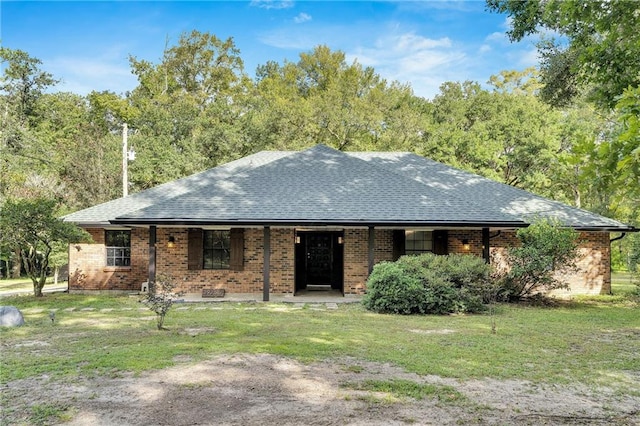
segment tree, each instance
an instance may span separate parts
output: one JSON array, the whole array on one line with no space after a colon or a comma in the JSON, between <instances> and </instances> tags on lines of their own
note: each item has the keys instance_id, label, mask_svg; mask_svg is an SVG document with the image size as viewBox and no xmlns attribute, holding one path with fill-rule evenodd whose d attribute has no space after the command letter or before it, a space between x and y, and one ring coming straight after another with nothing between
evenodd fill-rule
<instances>
[{"instance_id":1,"label":"tree","mask_svg":"<svg viewBox=\"0 0 640 426\"><path fill-rule=\"evenodd\" d=\"M600 106L613 107L618 96L629 86L638 87L640 83L640 34L638 30L640 19L637 2L625 0L592 0L588 1L570 0L486 0L490 11L509 14L511 25L509 35L512 40L519 41L528 35L550 30L560 34L559 40L547 39L538 44L542 59L542 80L545 86L542 90L542 97L556 105L564 105L586 89Z\"/></svg>"},{"instance_id":2,"label":"tree","mask_svg":"<svg viewBox=\"0 0 640 426\"><path fill-rule=\"evenodd\" d=\"M54 215L56 200L42 198L31 200L7 200L0 210L0 246L21 249L23 265L33 284L35 297L42 297L42 289L45 283L49 266L49 259L56 243L67 243L89 241L91 237L84 231L72 224L64 222Z\"/></svg>"},{"instance_id":3,"label":"tree","mask_svg":"<svg viewBox=\"0 0 640 426\"><path fill-rule=\"evenodd\" d=\"M161 62L157 64L131 57L130 61L133 73L138 77L139 84L128 97L129 106L136 111L128 125L133 132L130 142L136 147L137 157L130 169L130 179L134 190L143 189L194 173L246 154L252 151L244 135L244 121L249 119L250 111L247 105L252 93L252 82L245 74L239 52L231 38L222 40L211 34L193 31L181 35L176 46L166 46Z\"/></svg>"},{"instance_id":4,"label":"tree","mask_svg":"<svg viewBox=\"0 0 640 426\"><path fill-rule=\"evenodd\" d=\"M426 102L414 96L409 86L385 80L370 67L364 67L356 61L347 64L344 52L334 51L321 45L309 52L301 53L298 63L286 62L282 65L270 61L257 69L257 87L266 119L264 123L268 146L279 149L297 149L318 143L322 143L340 150L409 150L419 141L424 117L421 110Z\"/></svg>"},{"instance_id":5,"label":"tree","mask_svg":"<svg viewBox=\"0 0 640 426\"><path fill-rule=\"evenodd\" d=\"M618 185L626 189L625 193L626 197L637 207L633 216L640 221L640 211L637 210L640 203L640 87L632 88L631 87L626 89L618 99L616 109L619 115L619 121L621 125L621 131L617 138L611 142L615 144L614 151L618 153L616 169L619 173Z\"/></svg>"},{"instance_id":6,"label":"tree","mask_svg":"<svg viewBox=\"0 0 640 426\"><path fill-rule=\"evenodd\" d=\"M157 330L166 330L163 326L165 318L175 300L183 294L183 292L173 292L176 286L174 278L165 274L161 274L157 277L156 281L151 283L147 293L141 302L145 304L150 310L156 314L157 324Z\"/></svg>"},{"instance_id":7,"label":"tree","mask_svg":"<svg viewBox=\"0 0 640 426\"><path fill-rule=\"evenodd\" d=\"M505 296L512 300L518 300L539 294L543 294L551 290L568 288L568 284L557 279L556 274L569 271L574 267L577 255L578 239L578 232L570 228L561 227L559 223L551 220L536 220L528 228L519 229L516 233L520 246L508 248L508 258L510 269L504 278L503 283Z\"/></svg>"},{"instance_id":8,"label":"tree","mask_svg":"<svg viewBox=\"0 0 640 426\"><path fill-rule=\"evenodd\" d=\"M484 90L477 82L445 82L440 89L440 93L434 98L431 111L432 125L424 130L417 152L425 156L484 176L514 186L544 195L549 195L550 177L554 167L556 154L560 148L560 130L561 114L543 103L531 92L532 84L524 79L522 85L510 79L522 79L521 73L503 74L499 77L493 77L492 81L497 85L494 91Z\"/></svg>"},{"instance_id":9,"label":"tree","mask_svg":"<svg viewBox=\"0 0 640 426\"><path fill-rule=\"evenodd\" d=\"M29 191L43 183L50 189L57 184L48 172L51 162L48 150L43 147L42 142L32 128L38 117L37 105L45 91L57 82L49 73L40 69L41 61L30 56L24 51L0 47L0 60L3 66L3 72L0 83L0 145L0 201L7 196L27 196Z\"/></svg>"},{"instance_id":10,"label":"tree","mask_svg":"<svg viewBox=\"0 0 640 426\"><path fill-rule=\"evenodd\" d=\"M20 123L24 123L27 119L33 115L33 110L38 99L48 87L52 86L58 82L52 75L40 69L41 61L30 56L25 51L11 49L4 47L0 47L0 61L5 65L0 90L10 99L11 103L15 107Z\"/></svg>"}]
</instances>

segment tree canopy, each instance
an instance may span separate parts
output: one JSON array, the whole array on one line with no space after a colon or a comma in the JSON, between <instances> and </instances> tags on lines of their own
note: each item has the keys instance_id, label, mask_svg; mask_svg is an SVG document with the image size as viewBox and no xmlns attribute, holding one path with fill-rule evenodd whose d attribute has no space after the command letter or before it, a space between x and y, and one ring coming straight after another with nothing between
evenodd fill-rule
<instances>
[{"instance_id":1,"label":"tree canopy","mask_svg":"<svg viewBox=\"0 0 640 426\"><path fill-rule=\"evenodd\" d=\"M55 215L56 201L51 199L35 198L37 199L7 200L0 209L0 248L20 251L23 265L27 274L32 281L35 296L42 296L42 289L46 281L49 265L50 256L55 248L66 251L68 243L90 241L89 234L72 224L64 222Z\"/></svg>"},{"instance_id":2,"label":"tree canopy","mask_svg":"<svg viewBox=\"0 0 640 426\"><path fill-rule=\"evenodd\" d=\"M580 94L582 90L587 90L595 101L611 108L615 106L618 97L629 87L638 87L640 80L640 45L638 31L640 24L640 10L636 1L620 0L592 0L588 1L570 0L487 0L487 5L490 10L501 13L507 13L511 20L511 28L508 33L511 39L517 41L528 35L549 30L559 35L555 38L547 37L538 45L542 58L541 68L544 86L541 93L544 99L555 105L565 105Z\"/></svg>"},{"instance_id":3,"label":"tree canopy","mask_svg":"<svg viewBox=\"0 0 640 426\"><path fill-rule=\"evenodd\" d=\"M121 195L122 127L127 123L129 144L136 152L136 160L129 163L129 191L135 192L266 149L296 150L322 143L341 150L410 151L527 190L637 225L640 204L639 97L637 85L638 35L630 29L638 15L625 1L589 2L581 8L579 2L489 0L489 9L509 14L513 19L512 37L516 40L545 28L557 32L561 37L540 46L545 54L541 69L505 70L483 82L445 82L432 100L415 96L410 85L386 80L372 68L346 59L346 53L321 45L299 55L298 61L270 61L258 67L253 79L245 71L241 55L232 38L222 39L210 33L195 31L183 34L174 44L167 43L159 62L130 57L131 70L138 80L135 89L125 94L95 91L85 96L55 90L56 78L41 68L43 64L25 52L4 47L0 51L4 69L0 89L0 205L4 200L54 198L64 211L81 209ZM623 41L612 50L607 46L624 35ZM616 56L605 64L600 60L611 54Z\"/></svg>"}]
</instances>

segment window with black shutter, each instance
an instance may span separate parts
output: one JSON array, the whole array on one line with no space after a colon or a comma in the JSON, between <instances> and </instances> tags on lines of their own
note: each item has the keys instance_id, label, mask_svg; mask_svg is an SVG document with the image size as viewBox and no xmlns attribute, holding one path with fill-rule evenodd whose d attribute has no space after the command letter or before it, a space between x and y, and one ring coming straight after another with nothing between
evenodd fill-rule
<instances>
[{"instance_id":1,"label":"window with black shutter","mask_svg":"<svg viewBox=\"0 0 640 426\"><path fill-rule=\"evenodd\" d=\"M203 236L203 269L230 269L230 239L231 241L230 231L226 230L205 230Z\"/></svg>"},{"instance_id":2,"label":"window with black shutter","mask_svg":"<svg viewBox=\"0 0 640 426\"><path fill-rule=\"evenodd\" d=\"M236 228L229 230L205 230L198 228L191 228L188 232L188 270L215 269L228 269L236 271L242 271L244 266L244 229L240 228Z\"/></svg>"}]
</instances>

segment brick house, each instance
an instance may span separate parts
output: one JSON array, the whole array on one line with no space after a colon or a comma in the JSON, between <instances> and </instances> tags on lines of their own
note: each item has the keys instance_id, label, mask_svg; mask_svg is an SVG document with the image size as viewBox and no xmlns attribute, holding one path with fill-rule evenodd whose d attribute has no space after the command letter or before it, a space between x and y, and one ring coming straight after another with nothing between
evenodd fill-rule
<instances>
[{"instance_id":1,"label":"brick house","mask_svg":"<svg viewBox=\"0 0 640 426\"><path fill-rule=\"evenodd\" d=\"M169 273L186 293L199 293L208 289L224 289L229 293L261 293L266 301L271 294L298 294L313 289L328 289L345 294L362 294L366 288L366 280L374 264L412 253L468 253L496 261L515 240L515 229L528 226L533 217L552 217L581 232L579 271L565 278L570 283L572 295L610 293L610 232L635 231L631 226L408 153L392 152L341 152L319 145L303 151L261 152L185 178L67 215L64 219L85 228L93 237L94 243L69 245L69 291L135 291L158 273Z\"/></svg>"}]
</instances>

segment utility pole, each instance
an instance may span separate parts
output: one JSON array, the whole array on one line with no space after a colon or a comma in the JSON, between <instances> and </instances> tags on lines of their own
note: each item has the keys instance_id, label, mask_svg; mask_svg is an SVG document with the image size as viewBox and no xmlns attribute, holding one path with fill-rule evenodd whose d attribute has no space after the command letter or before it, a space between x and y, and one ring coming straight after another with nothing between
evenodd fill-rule
<instances>
[{"instance_id":1,"label":"utility pole","mask_svg":"<svg viewBox=\"0 0 640 426\"><path fill-rule=\"evenodd\" d=\"M123 123L122 140L122 179L123 197L126 197L128 194L128 134L128 127L127 122Z\"/></svg>"}]
</instances>

